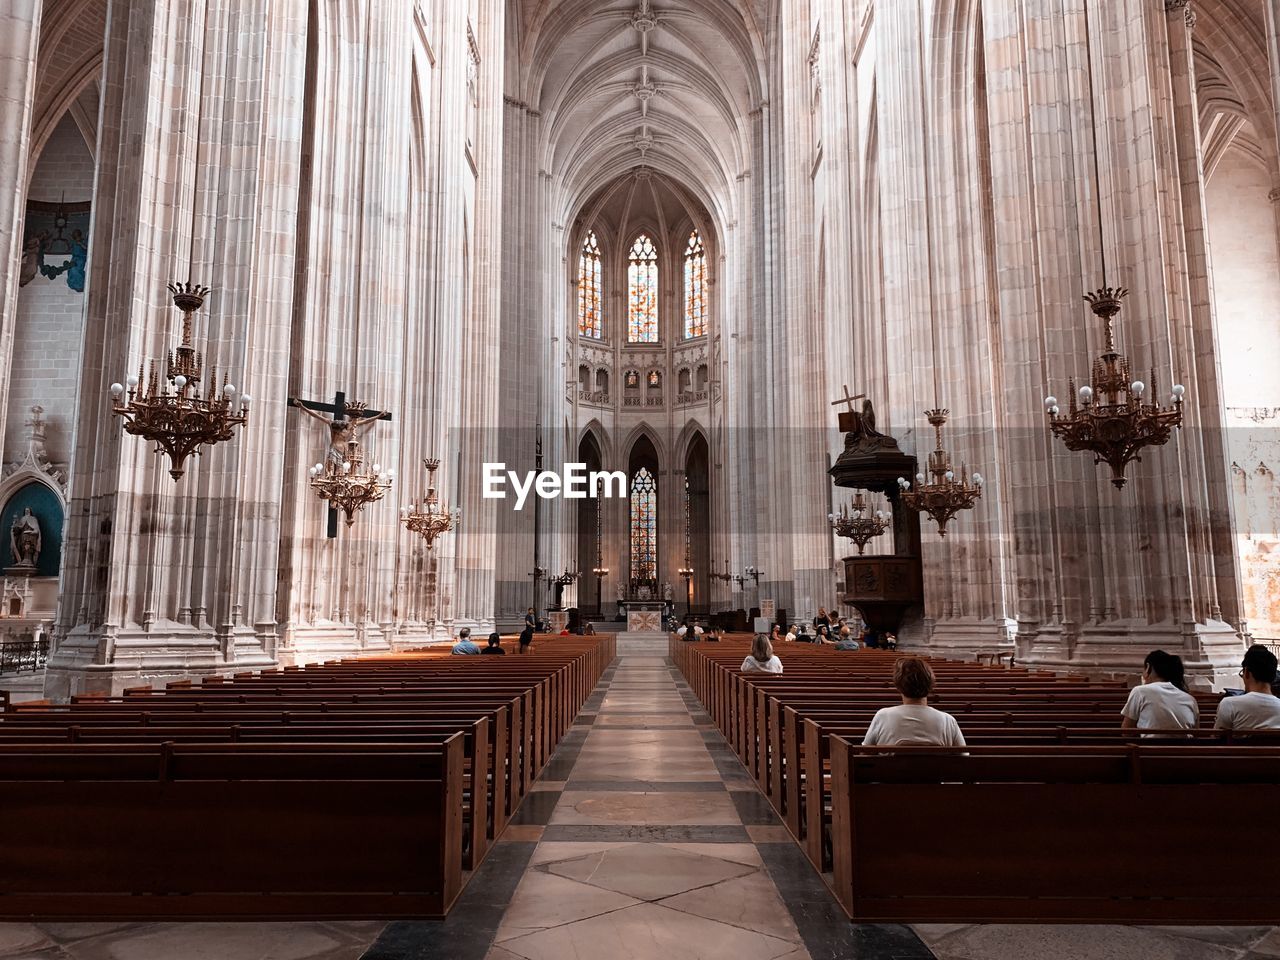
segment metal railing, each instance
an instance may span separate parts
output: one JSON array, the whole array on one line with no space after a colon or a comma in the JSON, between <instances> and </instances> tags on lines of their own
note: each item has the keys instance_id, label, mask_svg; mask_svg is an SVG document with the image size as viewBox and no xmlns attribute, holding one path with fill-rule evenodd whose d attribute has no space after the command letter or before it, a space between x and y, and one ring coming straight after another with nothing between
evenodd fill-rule
<instances>
[{"instance_id":1,"label":"metal railing","mask_svg":"<svg viewBox=\"0 0 1280 960\"><path fill-rule=\"evenodd\" d=\"M31 638L21 639L0 639L0 675L28 671L35 671L44 668L48 659L49 647L48 639L43 638L37 641Z\"/></svg>"}]
</instances>

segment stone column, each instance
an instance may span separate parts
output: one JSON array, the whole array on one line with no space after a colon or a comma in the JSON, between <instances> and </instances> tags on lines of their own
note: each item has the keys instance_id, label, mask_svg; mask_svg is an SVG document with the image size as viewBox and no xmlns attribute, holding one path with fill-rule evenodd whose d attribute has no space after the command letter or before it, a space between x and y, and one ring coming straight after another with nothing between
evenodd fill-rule
<instances>
[{"instance_id":1,"label":"stone column","mask_svg":"<svg viewBox=\"0 0 1280 960\"><path fill-rule=\"evenodd\" d=\"M45 691L55 698L83 690L117 691L127 685L228 668L270 664L275 632L280 473L279 438L283 429L289 306L294 278L289 244L296 217L306 33L306 3L302 0L120 0L110 6L84 349L72 471L77 481L68 510L59 613ZM255 398L248 427L189 463L185 477L176 484L149 444L124 435L108 404L107 386L175 346L177 317L164 286L173 279L198 281L214 288L195 325L209 376L213 365Z\"/></svg>"},{"instance_id":2,"label":"stone column","mask_svg":"<svg viewBox=\"0 0 1280 960\"><path fill-rule=\"evenodd\" d=\"M17 310L18 276L21 256L27 185L32 159L30 155L32 115L36 82L38 48L43 0L10 0L0 11L0 259L0 379L0 425L7 422L8 389Z\"/></svg>"},{"instance_id":3,"label":"stone column","mask_svg":"<svg viewBox=\"0 0 1280 960\"><path fill-rule=\"evenodd\" d=\"M482 499L482 465L497 460L498 391L493 386L493 364L501 332L502 190L503 67L505 47L505 4L499 0L476 0L472 22L476 54L475 83L477 102L475 154L475 198L472 213L471 284L461 388L462 466L460 500L466 519L466 534L460 539L457 569L457 612L459 620L479 630L491 630L494 622L494 589L498 549L496 501Z\"/></svg>"}]
</instances>

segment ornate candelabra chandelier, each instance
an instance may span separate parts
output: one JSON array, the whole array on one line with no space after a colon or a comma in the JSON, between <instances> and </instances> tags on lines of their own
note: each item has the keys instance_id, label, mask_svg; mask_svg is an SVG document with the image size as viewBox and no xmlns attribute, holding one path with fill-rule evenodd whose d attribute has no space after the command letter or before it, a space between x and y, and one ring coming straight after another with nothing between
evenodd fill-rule
<instances>
[{"instance_id":1,"label":"ornate candelabra chandelier","mask_svg":"<svg viewBox=\"0 0 1280 960\"><path fill-rule=\"evenodd\" d=\"M326 464L316 463L309 469L310 485L320 499L327 501L334 510L342 512L348 527L352 526L356 514L368 504L381 499L391 487L394 477L394 470L384 471L378 463L370 469L364 466L364 458L357 440L347 440L346 455L340 464L331 460ZM357 417L365 405L356 403L347 403L347 410Z\"/></svg>"},{"instance_id":2,"label":"ornate candelabra chandelier","mask_svg":"<svg viewBox=\"0 0 1280 960\"><path fill-rule=\"evenodd\" d=\"M859 556L863 555L867 543L886 532L890 524L889 514L879 509L872 516L864 516L868 509L863 492L859 491L850 505L842 507L839 514L829 514L828 519L837 535L850 539L856 544ZM851 505L853 516L848 513Z\"/></svg>"},{"instance_id":3,"label":"ornate candelabra chandelier","mask_svg":"<svg viewBox=\"0 0 1280 960\"><path fill-rule=\"evenodd\" d=\"M187 458L200 452L200 447L233 439L235 426L246 424L251 398L226 381L225 373L219 389L216 367L212 369L206 394L201 397L200 384L203 377L203 356L195 350L192 341L192 314L203 305L210 289L195 284L173 282L168 285L174 304L182 313L182 330L179 346L168 354L163 382L153 358L144 379L145 361L140 364L138 374L129 376L124 384L111 383L112 413L124 418L124 431L156 444L156 453L168 453L171 463L169 473L176 482L183 474Z\"/></svg>"},{"instance_id":4,"label":"ornate candelabra chandelier","mask_svg":"<svg viewBox=\"0 0 1280 960\"><path fill-rule=\"evenodd\" d=\"M1155 371L1151 371L1149 384L1131 378L1130 361L1115 348L1114 320L1128 291L1122 288L1105 287L1085 296L1093 313L1104 321L1105 350L1093 363L1090 384L1077 387L1074 377L1069 380L1068 411L1063 416L1055 396L1046 397L1044 403L1051 430L1071 451L1087 451L1094 454L1095 463L1105 463L1111 467L1113 484L1119 489L1126 484L1125 470L1131 461L1140 460L1143 447L1167 444L1173 428L1181 426L1184 387L1180 384L1173 386L1169 406L1163 407L1157 402L1142 402L1149 388L1153 396L1157 393Z\"/></svg>"},{"instance_id":5,"label":"ornate candelabra chandelier","mask_svg":"<svg viewBox=\"0 0 1280 960\"><path fill-rule=\"evenodd\" d=\"M914 488L904 477L897 480L901 492L900 499L904 506L927 514L936 522L940 536L945 537L947 524L958 512L972 508L981 496L984 483L983 476L975 472L970 479L966 468L962 463L959 478L953 469L951 455L943 448L942 431L950 411L940 408L926 411L926 417L935 430L936 448L928 457L928 471L933 480L927 480L923 472L916 475Z\"/></svg>"},{"instance_id":6,"label":"ornate candelabra chandelier","mask_svg":"<svg viewBox=\"0 0 1280 960\"><path fill-rule=\"evenodd\" d=\"M423 462L429 474L428 490L424 501L402 509L401 514L401 521L408 530L419 534L426 540L427 548L432 549L435 540L441 535L454 528L457 517L455 511L451 511L446 505L442 505L436 488L435 474L441 462L435 458L426 458Z\"/></svg>"}]
</instances>

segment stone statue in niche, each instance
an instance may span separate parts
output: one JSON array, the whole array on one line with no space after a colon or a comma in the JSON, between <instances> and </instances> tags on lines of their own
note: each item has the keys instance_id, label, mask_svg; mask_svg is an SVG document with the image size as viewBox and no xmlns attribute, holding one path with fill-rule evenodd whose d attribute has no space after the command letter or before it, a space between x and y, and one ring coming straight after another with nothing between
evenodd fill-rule
<instances>
[{"instance_id":1,"label":"stone statue in niche","mask_svg":"<svg viewBox=\"0 0 1280 960\"><path fill-rule=\"evenodd\" d=\"M40 525L31 508L26 506L22 515L16 517L11 527L11 554L14 568L35 568L38 562L42 546L42 537Z\"/></svg>"}]
</instances>

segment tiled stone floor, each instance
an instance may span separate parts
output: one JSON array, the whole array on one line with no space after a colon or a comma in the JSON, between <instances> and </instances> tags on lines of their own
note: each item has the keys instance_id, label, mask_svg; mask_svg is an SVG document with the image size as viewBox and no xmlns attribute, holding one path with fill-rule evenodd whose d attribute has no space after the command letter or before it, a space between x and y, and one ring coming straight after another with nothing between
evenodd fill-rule
<instances>
[{"instance_id":1,"label":"tiled stone floor","mask_svg":"<svg viewBox=\"0 0 1280 960\"><path fill-rule=\"evenodd\" d=\"M0 959L7 960L552 960L1061 960L1261 960L1280 957L1280 929L1265 927L1142 927L1038 925L851 925L670 663L663 644L627 649L604 678L507 830L443 923L92 923L0 924Z\"/></svg>"}]
</instances>

